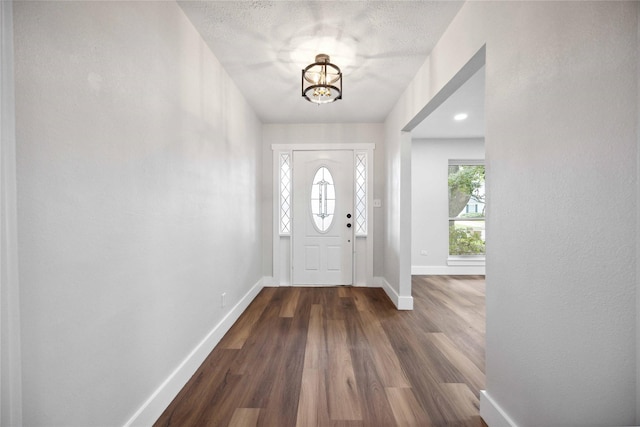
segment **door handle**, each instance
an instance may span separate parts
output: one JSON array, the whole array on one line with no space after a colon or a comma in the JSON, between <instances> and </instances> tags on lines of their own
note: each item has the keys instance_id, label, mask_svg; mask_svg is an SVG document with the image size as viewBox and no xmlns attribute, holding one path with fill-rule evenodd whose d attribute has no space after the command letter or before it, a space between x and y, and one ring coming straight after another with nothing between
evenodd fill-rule
<instances>
[{"instance_id":1,"label":"door handle","mask_svg":"<svg viewBox=\"0 0 640 427\"><path fill-rule=\"evenodd\" d=\"M349 213L345 216L349 219L351 218L351 214Z\"/></svg>"},{"instance_id":2,"label":"door handle","mask_svg":"<svg viewBox=\"0 0 640 427\"><path fill-rule=\"evenodd\" d=\"M351 229L352 225L351 223L347 223L346 225L349 229L350 227Z\"/></svg>"}]
</instances>

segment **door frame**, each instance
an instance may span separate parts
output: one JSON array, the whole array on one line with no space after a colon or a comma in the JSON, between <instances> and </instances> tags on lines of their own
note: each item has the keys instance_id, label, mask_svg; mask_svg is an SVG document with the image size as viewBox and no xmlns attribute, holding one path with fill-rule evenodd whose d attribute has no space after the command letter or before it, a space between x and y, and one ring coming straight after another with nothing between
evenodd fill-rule
<instances>
[{"instance_id":1,"label":"door frame","mask_svg":"<svg viewBox=\"0 0 640 427\"><path fill-rule=\"evenodd\" d=\"M318 151L351 150L356 155L362 153L366 154L366 165L367 181L366 194L367 234L355 236L353 260L353 286L374 286L373 277L374 217L373 212L374 155L375 143L321 143L305 144L295 143L293 144L272 144L272 206L272 263L273 275L272 286L291 286L292 280L292 234L280 233L280 157L288 152L292 161L294 151Z\"/></svg>"}]
</instances>

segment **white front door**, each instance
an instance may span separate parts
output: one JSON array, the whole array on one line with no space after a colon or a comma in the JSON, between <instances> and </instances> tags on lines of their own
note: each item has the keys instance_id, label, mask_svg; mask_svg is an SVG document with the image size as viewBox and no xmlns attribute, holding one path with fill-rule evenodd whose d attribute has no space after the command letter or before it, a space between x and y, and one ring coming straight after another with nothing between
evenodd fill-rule
<instances>
[{"instance_id":1,"label":"white front door","mask_svg":"<svg viewBox=\"0 0 640 427\"><path fill-rule=\"evenodd\" d=\"M332 151L294 151L293 156L293 195L292 264L293 268L292 277L293 285L349 285L353 283L353 229L353 152L349 150L334 150Z\"/></svg>"}]
</instances>

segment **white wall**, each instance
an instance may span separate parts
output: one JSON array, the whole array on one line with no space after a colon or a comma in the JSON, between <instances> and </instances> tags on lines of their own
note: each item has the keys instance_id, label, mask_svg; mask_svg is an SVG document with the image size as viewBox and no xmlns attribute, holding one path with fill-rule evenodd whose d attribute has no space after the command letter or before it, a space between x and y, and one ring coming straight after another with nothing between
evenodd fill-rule
<instances>
[{"instance_id":1,"label":"white wall","mask_svg":"<svg viewBox=\"0 0 640 427\"><path fill-rule=\"evenodd\" d=\"M448 201L448 163L450 159L471 160L484 160L484 139L413 139L411 149L411 202L411 262L412 274L481 274L484 268L473 266L447 266L447 260L449 256ZM421 255L422 250L428 255Z\"/></svg>"},{"instance_id":2,"label":"white wall","mask_svg":"<svg viewBox=\"0 0 640 427\"><path fill-rule=\"evenodd\" d=\"M24 425L123 425L229 311L262 278L261 125L233 83L177 5L172 2L17 2L14 6L17 129L18 223L21 290ZM221 292L227 292L227 308L221 308Z\"/></svg>"},{"instance_id":3,"label":"white wall","mask_svg":"<svg viewBox=\"0 0 640 427\"><path fill-rule=\"evenodd\" d=\"M403 290L402 253L408 245L402 219L411 204L405 202L411 186L404 173L410 166L403 129L449 82L486 43L486 125L485 148L490 208L487 225L487 289L486 392L481 401L481 412L492 425L504 425L508 416L516 426L547 425L565 426L636 425L636 351L637 231L638 69L638 2L466 2L386 121L387 193L399 194L388 211L385 257L396 258L385 265L385 273ZM519 209L535 195L540 210ZM582 214L586 200L591 208L588 215ZM529 231L523 236L523 223Z\"/></svg>"},{"instance_id":4,"label":"white wall","mask_svg":"<svg viewBox=\"0 0 640 427\"><path fill-rule=\"evenodd\" d=\"M353 123L339 123L337 124L263 124L263 170L262 187L264 214L262 225L263 229L263 241L264 263L263 268L266 276L273 276L272 262L273 252L273 201L271 196L273 192L273 177L272 144L375 144L374 157L374 181L372 186L374 198L382 198L383 191L382 186L384 182L380 169L382 152L381 146L383 139L383 124ZM374 242L374 276L380 276L382 272L382 243L383 218L380 214L381 209L373 209L374 218L370 225Z\"/></svg>"}]
</instances>

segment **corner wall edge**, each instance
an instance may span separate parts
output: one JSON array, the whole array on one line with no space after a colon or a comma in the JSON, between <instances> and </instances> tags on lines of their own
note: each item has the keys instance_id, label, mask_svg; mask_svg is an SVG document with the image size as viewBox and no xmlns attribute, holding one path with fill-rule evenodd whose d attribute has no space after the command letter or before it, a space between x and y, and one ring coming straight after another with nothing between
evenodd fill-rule
<instances>
[{"instance_id":1,"label":"corner wall edge","mask_svg":"<svg viewBox=\"0 0 640 427\"><path fill-rule=\"evenodd\" d=\"M518 427L517 425L507 414L491 397L486 390L480 390L480 415L481 417L489 427Z\"/></svg>"},{"instance_id":2,"label":"corner wall edge","mask_svg":"<svg viewBox=\"0 0 640 427\"><path fill-rule=\"evenodd\" d=\"M413 310L413 298L411 295L407 296L399 295L386 279L384 277L376 276L374 279L374 285L382 288L394 304L398 310Z\"/></svg>"}]
</instances>

